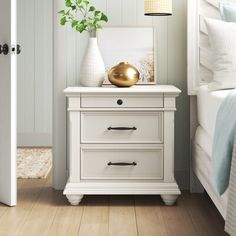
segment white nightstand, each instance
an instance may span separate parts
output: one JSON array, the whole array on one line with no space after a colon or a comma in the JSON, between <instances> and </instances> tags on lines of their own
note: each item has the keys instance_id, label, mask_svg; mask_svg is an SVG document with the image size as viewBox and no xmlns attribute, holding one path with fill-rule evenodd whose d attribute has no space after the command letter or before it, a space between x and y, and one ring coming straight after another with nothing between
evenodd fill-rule
<instances>
[{"instance_id":1,"label":"white nightstand","mask_svg":"<svg viewBox=\"0 0 236 236\"><path fill-rule=\"evenodd\" d=\"M152 85L150 86L136 86L129 88L122 88L106 87L98 88L76 87L67 88L64 92L68 98L69 126L69 177L64 192L71 204L78 205L84 195L99 194L103 195L108 194L156 194L161 196L166 205L170 205L174 204L180 192L174 177L174 114L176 110L175 100L181 91L173 86L164 86Z\"/></svg>"}]
</instances>

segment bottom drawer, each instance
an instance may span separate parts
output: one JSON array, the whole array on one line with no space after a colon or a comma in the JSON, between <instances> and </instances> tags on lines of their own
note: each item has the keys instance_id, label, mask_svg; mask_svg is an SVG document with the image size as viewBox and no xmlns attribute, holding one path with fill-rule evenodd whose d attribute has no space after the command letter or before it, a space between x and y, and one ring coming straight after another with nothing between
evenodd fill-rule
<instances>
[{"instance_id":1,"label":"bottom drawer","mask_svg":"<svg viewBox=\"0 0 236 236\"><path fill-rule=\"evenodd\" d=\"M163 179L163 150L162 146L128 146L118 146L114 147L104 146L88 146L82 146L81 151L81 179L137 179Z\"/></svg>"}]
</instances>

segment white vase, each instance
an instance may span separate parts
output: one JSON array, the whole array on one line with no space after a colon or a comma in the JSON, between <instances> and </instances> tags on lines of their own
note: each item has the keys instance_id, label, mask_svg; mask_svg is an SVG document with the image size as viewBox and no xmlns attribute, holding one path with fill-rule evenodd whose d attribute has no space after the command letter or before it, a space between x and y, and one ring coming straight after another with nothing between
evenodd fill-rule
<instances>
[{"instance_id":1,"label":"white vase","mask_svg":"<svg viewBox=\"0 0 236 236\"><path fill-rule=\"evenodd\" d=\"M105 78L105 66L100 52L98 47L97 38L95 37L91 37L90 36L87 50L83 60L81 64L80 77L80 82L82 86L89 87L101 87Z\"/></svg>"}]
</instances>

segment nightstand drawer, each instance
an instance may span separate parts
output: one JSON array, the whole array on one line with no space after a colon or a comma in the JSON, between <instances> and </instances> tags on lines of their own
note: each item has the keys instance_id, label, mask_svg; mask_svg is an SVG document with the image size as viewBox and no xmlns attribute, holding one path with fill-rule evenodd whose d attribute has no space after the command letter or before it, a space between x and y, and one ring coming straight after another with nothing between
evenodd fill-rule
<instances>
[{"instance_id":1,"label":"nightstand drawer","mask_svg":"<svg viewBox=\"0 0 236 236\"><path fill-rule=\"evenodd\" d=\"M155 146L122 146L92 146L88 145L86 146L82 146L81 151L81 180L92 179L154 179L158 179L158 180L163 178L163 149L160 145L159 147Z\"/></svg>"},{"instance_id":2,"label":"nightstand drawer","mask_svg":"<svg viewBox=\"0 0 236 236\"><path fill-rule=\"evenodd\" d=\"M164 103L163 100L163 94L153 94L147 95L148 94L127 95L120 95L116 94L108 95L95 95L97 96L86 94L82 94L81 97L81 107L84 108L139 108L137 107L146 108L162 108Z\"/></svg>"},{"instance_id":3,"label":"nightstand drawer","mask_svg":"<svg viewBox=\"0 0 236 236\"><path fill-rule=\"evenodd\" d=\"M151 143L163 143L163 112L81 112L81 142L84 143Z\"/></svg>"}]
</instances>

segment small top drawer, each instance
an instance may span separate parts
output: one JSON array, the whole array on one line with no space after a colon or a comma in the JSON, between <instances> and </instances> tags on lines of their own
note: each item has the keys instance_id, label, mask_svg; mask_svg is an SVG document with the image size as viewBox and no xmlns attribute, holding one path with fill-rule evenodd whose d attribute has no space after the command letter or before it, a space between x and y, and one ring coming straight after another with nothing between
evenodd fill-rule
<instances>
[{"instance_id":1,"label":"small top drawer","mask_svg":"<svg viewBox=\"0 0 236 236\"><path fill-rule=\"evenodd\" d=\"M107 95L83 94L81 96L81 107L84 108L139 108L137 107L146 108L162 108L164 103L163 102L163 94L143 94L125 95L111 94Z\"/></svg>"}]
</instances>

